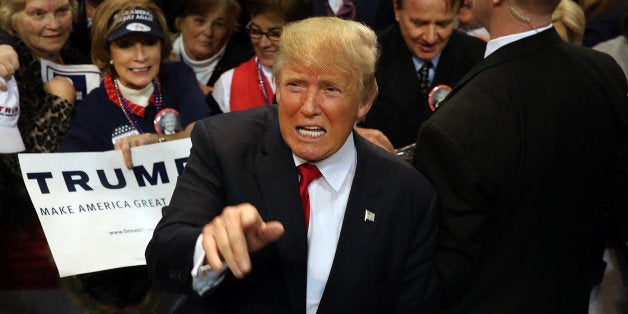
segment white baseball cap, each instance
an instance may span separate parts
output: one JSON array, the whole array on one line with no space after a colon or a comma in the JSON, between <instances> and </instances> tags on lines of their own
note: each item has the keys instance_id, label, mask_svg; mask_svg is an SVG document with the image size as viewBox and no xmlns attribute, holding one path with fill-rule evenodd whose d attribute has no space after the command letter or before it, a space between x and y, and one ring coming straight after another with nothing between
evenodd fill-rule
<instances>
[{"instance_id":1,"label":"white baseball cap","mask_svg":"<svg viewBox=\"0 0 628 314\"><path fill-rule=\"evenodd\" d=\"M19 101L19 94L17 84L13 76L8 82L4 78L0 77L0 82L4 84L8 87L8 91L0 91L0 153L16 153L26 150L17 124L18 122L20 112Z\"/></svg>"}]
</instances>

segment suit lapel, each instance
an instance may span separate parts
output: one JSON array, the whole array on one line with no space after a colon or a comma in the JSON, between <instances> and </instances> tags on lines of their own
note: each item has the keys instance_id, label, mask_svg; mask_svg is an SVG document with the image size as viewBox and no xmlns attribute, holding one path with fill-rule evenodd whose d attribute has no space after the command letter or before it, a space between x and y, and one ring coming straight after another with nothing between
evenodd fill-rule
<instances>
[{"instance_id":1,"label":"suit lapel","mask_svg":"<svg viewBox=\"0 0 628 314\"><path fill-rule=\"evenodd\" d=\"M412 56L405 43L401 35L398 24L393 27L388 51L395 53L389 56L390 64L390 69L384 70L386 83L390 90L390 97L395 99L394 104L398 106L397 110L389 110L401 112L402 121L407 133L411 133L416 127L417 122L420 118L422 112L428 108L423 108L424 104L421 104L420 93L418 92L419 80L412 60ZM388 106L393 104L384 104Z\"/></svg>"},{"instance_id":2,"label":"suit lapel","mask_svg":"<svg viewBox=\"0 0 628 314\"><path fill-rule=\"evenodd\" d=\"M449 40L446 46L442 51L439 63L438 63L432 85L433 86L445 84L453 88L453 84L457 82L450 82L453 78L460 77L461 65L461 61L464 57L462 54L463 50L460 49L460 43L457 42L460 35L457 31L454 31Z\"/></svg>"},{"instance_id":3,"label":"suit lapel","mask_svg":"<svg viewBox=\"0 0 628 314\"><path fill-rule=\"evenodd\" d=\"M349 304L348 299L352 297L349 293L358 281L365 261L370 251L370 242L379 226L376 218L373 222L365 221L365 210L373 212L377 218L379 208L370 208L371 200L377 197L380 186L379 181L374 178L371 172L370 148L365 144L365 140L354 132L357 154L356 171L350 193L338 243L332 266L319 307L319 313L329 313L338 312L338 307L344 304Z\"/></svg>"},{"instance_id":4,"label":"suit lapel","mask_svg":"<svg viewBox=\"0 0 628 314\"><path fill-rule=\"evenodd\" d=\"M254 162L254 172L257 177L269 220L281 221L285 229L285 233L276 243L284 274L287 293L293 312L304 312L306 296L307 250L307 239L303 214L298 189L298 176L289 147L282 140L278 124L274 123L270 127L265 140L261 147L261 151Z\"/></svg>"}]
</instances>

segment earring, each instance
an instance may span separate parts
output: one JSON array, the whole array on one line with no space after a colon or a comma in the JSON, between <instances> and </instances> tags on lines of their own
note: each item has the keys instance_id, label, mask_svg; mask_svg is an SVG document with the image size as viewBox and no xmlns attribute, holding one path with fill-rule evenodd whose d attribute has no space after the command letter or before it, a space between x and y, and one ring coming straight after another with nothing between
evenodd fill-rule
<instances>
[{"instance_id":1,"label":"earring","mask_svg":"<svg viewBox=\"0 0 628 314\"><path fill-rule=\"evenodd\" d=\"M109 64L111 65L115 64L113 62L113 60L110 60Z\"/></svg>"}]
</instances>

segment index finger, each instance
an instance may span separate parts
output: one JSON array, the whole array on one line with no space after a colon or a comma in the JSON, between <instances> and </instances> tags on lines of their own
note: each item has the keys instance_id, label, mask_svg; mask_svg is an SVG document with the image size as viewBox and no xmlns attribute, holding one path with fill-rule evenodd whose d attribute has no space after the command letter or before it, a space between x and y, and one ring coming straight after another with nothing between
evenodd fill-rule
<instances>
[{"instance_id":1,"label":"index finger","mask_svg":"<svg viewBox=\"0 0 628 314\"><path fill-rule=\"evenodd\" d=\"M131 148L129 145L124 145L123 149L122 147L122 152L125 164L126 165L128 169L132 169L133 167L132 157Z\"/></svg>"},{"instance_id":2,"label":"index finger","mask_svg":"<svg viewBox=\"0 0 628 314\"><path fill-rule=\"evenodd\" d=\"M244 204L234 207L228 207L223 210L223 215L225 227L229 241L233 262L235 262L240 273L247 274L251 268L251 263L249 253L249 242L255 241L255 239L247 239L247 230L254 229L258 229L260 224L264 223L254 207L248 204Z\"/></svg>"},{"instance_id":3,"label":"index finger","mask_svg":"<svg viewBox=\"0 0 628 314\"><path fill-rule=\"evenodd\" d=\"M123 138L114 144L114 149L119 150L121 150L123 157L124 162L126 166L128 169L132 169L133 166L131 152L131 148L129 144L128 138Z\"/></svg>"}]
</instances>

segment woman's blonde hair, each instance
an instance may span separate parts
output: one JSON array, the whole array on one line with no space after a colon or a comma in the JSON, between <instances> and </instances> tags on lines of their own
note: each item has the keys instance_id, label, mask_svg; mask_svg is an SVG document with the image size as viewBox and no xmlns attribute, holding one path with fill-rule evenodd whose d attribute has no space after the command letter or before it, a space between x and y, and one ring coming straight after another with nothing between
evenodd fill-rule
<instances>
[{"instance_id":1,"label":"woman's blonde hair","mask_svg":"<svg viewBox=\"0 0 628 314\"><path fill-rule=\"evenodd\" d=\"M334 17L314 17L287 24L282 34L278 52L272 69L275 82L280 82L283 68L288 64L295 64L318 69L324 72L342 72L353 78L358 84L359 94L362 100L376 97L378 89L375 77L375 69L379 54L376 34L368 27L360 23L341 19Z\"/></svg>"},{"instance_id":2,"label":"woman's blonde hair","mask_svg":"<svg viewBox=\"0 0 628 314\"><path fill-rule=\"evenodd\" d=\"M584 34L586 21L584 13L581 7L572 0L561 0L552 15L552 23L555 24L561 23L567 33L563 35L568 36L565 40L578 45L582 43Z\"/></svg>"},{"instance_id":3,"label":"woman's blonde hair","mask_svg":"<svg viewBox=\"0 0 628 314\"><path fill-rule=\"evenodd\" d=\"M0 3L0 27L5 31L14 37L13 21L14 15L25 9L26 5L26 0L2 0ZM68 0L71 10L73 20L76 18L78 10L78 0Z\"/></svg>"},{"instance_id":4,"label":"woman's blonde hair","mask_svg":"<svg viewBox=\"0 0 628 314\"><path fill-rule=\"evenodd\" d=\"M152 12L156 21L160 26L164 34L164 39L160 38L161 44L161 65L160 70L164 69L170 55L172 48L172 39L168 29L167 23L163 13L156 4L149 0L108 0L101 3L95 11L92 17L93 24L91 31L92 42L91 45L91 54L92 62L106 75L110 74L115 75L115 71L110 64L111 57L110 54L110 44L106 39L109 34L122 22L118 20L112 22L111 19L117 12L122 12L133 9L138 7L143 8ZM118 17L122 17L121 13Z\"/></svg>"}]
</instances>

